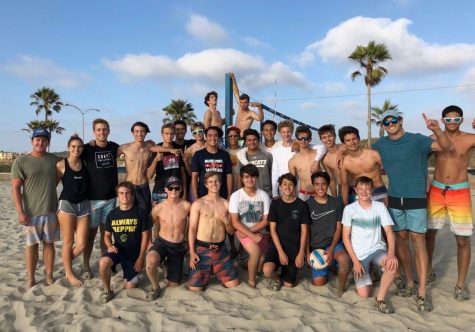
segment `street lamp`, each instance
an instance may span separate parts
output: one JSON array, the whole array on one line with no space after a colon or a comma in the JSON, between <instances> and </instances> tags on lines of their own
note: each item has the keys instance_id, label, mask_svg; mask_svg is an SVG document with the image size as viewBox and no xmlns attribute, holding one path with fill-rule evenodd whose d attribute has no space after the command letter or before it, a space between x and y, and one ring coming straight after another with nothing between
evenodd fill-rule
<instances>
[{"instance_id":1,"label":"street lamp","mask_svg":"<svg viewBox=\"0 0 475 332\"><path fill-rule=\"evenodd\" d=\"M100 110L95 108L91 108L84 110L82 110L78 107L72 104L67 103L63 105L72 107L76 109L81 113L82 117L82 138L84 142L84 126L85 122L84 117L87 112L92 111L100 112Z\"/></svg>"}]
</instances>

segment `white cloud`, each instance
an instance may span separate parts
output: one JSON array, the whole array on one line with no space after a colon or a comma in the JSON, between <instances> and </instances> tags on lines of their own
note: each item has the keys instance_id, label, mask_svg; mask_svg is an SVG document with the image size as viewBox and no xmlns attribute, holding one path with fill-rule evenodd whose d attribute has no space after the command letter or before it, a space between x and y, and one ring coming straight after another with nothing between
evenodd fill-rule
<instances>
[{"instance_id":1,"label":"white cloud","mask_svg":"<svg viewBox=\"0 0 475 332\"><path fill-rule=\"evenodd\" d=\"M454 70L468 63L475 61L475 44L457 44L441 45L427 42L408 31L409 25L413 22L404 18L393 20L385 18L354 17L329 30L324 38L311 44L301 53L299 61L301 65L306 65L314 61L317 55L325 62L331 61L348 62L348 57L357 45L366 45L371 39L379 43L384 43L388 46L393 59L384 64L392 74L423 73L433 73Z\"/></svg>"},{"instance_id":2,"label":"white cloud","mask_svg":"<svg viewBox=\"0 0 475 332\"><path fill-rule=\"evenodd\" d=\"M216 45L225 42L229 39L228 35L222 26L217 23L211 21L207 18L203 16L196 14L191 14L189 20L186 25L186 29L191 36L195 39L210 45Z\"/></svg>"},{"instance_id":3,"label":"white cloud","mask_svg":"<svg viewBox=\"0 0 475 332\"><path fill-rule=\"evenodd\" d=\"M273 85L276 78L279 85L294 86L303 89L307 89L312 86L302 73L293 70L286 65L280 62L268 64L258 56L252 55L233 49L216 49L209 49L195 53L188 53L177 59L161 55L142 54L138 55L127 55L120 59L115 60L103 59L104 65L123 79L129 81L140 79L171 79L186 80L195 82L201 80L208 83L221 84L225 73L232 72L236 74L240 89L254 89Z\"/></svg>"},{"instance_id":4,"label":"white cloud","mask_svg":"<svg viewBox=\"0 0 475 332\"><path fill-rule=\"evenodd\" d=\"M257 48L270 49L272 48L271 45L264 42L254 37L250 36L245 36L247 37L242 37L242 40L249 46L253 48Z\"/></svg>"},{"instance_id":5,"label":"white cloud","mask_svg":"<svg viewBox=\"0 0 475 332\"><path fill-rule=\"evenodd\" d=\"M63 68L48 59L26 55L22 55L14 62L12 62L3 66L5 71L31 84L40 85L47 85L68 88L74 88L82 85L91 79L90 76L84 73L73 72Z\"/></svg>"}]
</instances>

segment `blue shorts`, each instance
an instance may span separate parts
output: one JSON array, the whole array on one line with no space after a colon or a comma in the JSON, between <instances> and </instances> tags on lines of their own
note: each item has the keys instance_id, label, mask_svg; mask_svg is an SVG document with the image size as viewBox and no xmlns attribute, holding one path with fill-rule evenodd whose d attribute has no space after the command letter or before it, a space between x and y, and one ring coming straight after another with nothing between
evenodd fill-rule
<instances>
[{"instance_id":1,"label":"blue shorts","mask_svg":"<svg viewBox=\"0 0 475 332\"><path fill-rule=\"evenodd\" d=\"M138 281L138 274L139 273L134 270L134 266L135 262L131 262L125 257L119 253L111 253L107 252L101 257L109 257L112 261L114 266L120 264L122 268L123 272L123 277L130 283L137 283Z\"/></svg>"},{"instance_id":2,"label":"blue shorts","mask_svg":"<svg viewBox=\"0 0 475 332\"><path fill-rule=\"evenodd\" d=\"M54 213L50 213L45 215L30 217L29 224L28 226L23 226L23 230L26 237L26 242L27 246L30 246L38 244L41 242L46 243L53 243L60 239L60 229L56 214Z\"/></svg>"},{"instance_id":3,"label":"blue shorts","mask_svg":"<svg viewBox=\"0 0 475 332\"><path fill-rule=\"evenodd\" d=\"M417 233L426 233L428 228L427 209L417 209L401 210L389 207L388 206L388 210L394 222L393 230L396 232L406 230Z\"/></svg>"},{"instance_id":4,"label":"blue shorts","mask_svg":"<svg viewBox=\"0 0 475 332\"><path fill-rule=\"evenodd\" d=\"M105 225L107 216L116 206L116 197L108 200L91 200L89 201L91 212L89 226L89 228L93 229L98 228L100 224Z\"/></svg>"},{"instance_id":5,"label":"blue shorts","mask_svg":"<svg viewBox=\"0 0 475 332\"><path fill-rule=\"evenodd\" d=\"M327 268L321 269L315 269L311 268L312 278L313 279L320 277L327 277L327 276L329 272L329 266L325 267ZM342 241L339 241L335 247L333 254L333 257L335 257L335 253L336 254L341 251L344 251L345 249L344 245L343 245ZM328 250L329 246L328 247L324 250ZM336 262L336 260L333 261Z\"/></svg>"}]
</instances>

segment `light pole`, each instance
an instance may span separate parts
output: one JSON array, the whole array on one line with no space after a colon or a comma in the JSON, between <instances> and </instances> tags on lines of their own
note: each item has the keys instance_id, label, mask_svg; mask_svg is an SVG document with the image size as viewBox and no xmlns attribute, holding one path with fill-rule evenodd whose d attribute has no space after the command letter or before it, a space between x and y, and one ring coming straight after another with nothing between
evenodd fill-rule
<instances>
[{"instance_id":1,"label":"light pole","mask_svg":"<svg viewBox=\"0 0 475 332\"><path fill-rule=\"evenodd\" d=\"M85 121L84 117L87 112L91 111L95 111L100 112L100 110L95 108L91 108L84 110L82 110L78 107L72 104L67 103L63 105L72 107L76 109L81 113L82 117L82 138L84 142L84 129Z\"/></svg>"}]
</instances>

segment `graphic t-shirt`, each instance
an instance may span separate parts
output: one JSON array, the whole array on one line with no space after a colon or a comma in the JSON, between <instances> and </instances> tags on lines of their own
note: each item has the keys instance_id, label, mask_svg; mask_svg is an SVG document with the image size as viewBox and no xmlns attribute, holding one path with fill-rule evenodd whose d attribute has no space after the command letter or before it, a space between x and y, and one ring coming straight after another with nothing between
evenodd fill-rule
<instances>
[{"instance_id":1,"label":"graphic t-shirt","mask_svg":"<svg viewBox=\"0 0 475 332\"><path fill-rule=\"evenodd\" d=\"M257 187L265 191L270 196L272 196L272 185L271 181L272 167L272 154L262 151L258 151L257 153L252 155L247 152L246 155L249 164L253 164L258 168L259 172L259 176L257 180ZM239 169L243 166L239 161L238 167Z\"/></svg>"},{"instance_id":2,"label":"graphic t-shirt","mask_svg":"<svg viewBox=\"0 0 475 332\"><path fill-rule=\"evenodd\" d=\"M316 201L314 197L309 198L306 202L308 206L310 214L311 222L309 226L310 228L310 245L312 250L317 249L325 249L332 243L336 228L337 222L341 222L342 218L343 210L342 206L338 200L331 196L327 196L328 200L325 204L321 204Z\"/></svg>"},{"instance_id":3,"label":"graphic t-shirt","mask_svg":"<svg viewBox=\"0 0 475 332\"><path fill-rule=\"evenodd\" d=\"M125 257L131 262L135 262L140 253L141 245L142 233L152 228L146 211L135 206L130 209L124 211L117 207L111 211L107 217L105 226L105 230L112 233L114 241L114 246L117 247L120 254Z\"/></svg>"},{"instance_id":4,"label":"graphic t-shirt","mask_svg":"<svg viewBox=\"0 0 475 332\"><path fill-rule=\"evenodd\" d=\"M294 202L288 203L283 201L281 197L271 201L268 218L269 222L276 222L276 230L281 244L289 259L295 259L299 251L300 247L301 225L310 223L310 217L308 207L300 198L296 198ZM274 248L276 247L272 240L269 245Z\"/></svg>"},{"instance_id":5,"label":"graphic t-shirt","mask_svg":"<svg viewBox=\"0 0 475 332\"><path fill-rule=\"evenodd\" d=\"M227 191L226 174L232 174L232 168L230 158L228 152L220 149L215 153L210 153L206 148L196 152L192 159L192 172L197 172L199 176L198 195L201 197L206 195L208 191L204 184L204 175L208 172L214 171L221 174L221 178L220 197L227 199Z\"/></svg>"},{"instance_id":6,"label":"graphic t-shirt","mask_svg":"<svg viewBox=\"0 0 475 332\"><path fill-rule=\"evenodd\" d=\"M229 212L238 214L242 223L247 227L250 228L262 220L263 216L269 214L270 199L267 193L258 188L254 196L249 196L242 187L231 195L229 203ZM265 229L260 232L266 234L269 232Z\"/></svg>"},{"instance_id":7,"label":"graphic t-shirt","mask_svg":"<svg viewBox=\"0 0 475 332\"><path fill-rule=\"evenodd\" d=\"M344 207L342 223L346 227L351 227L351 241L353 249L358 259L362 260L377 250L382 249L386 249L386 245L382 238L381 228L389 225L393 226L393 222L385 205L381 202L373 201L371 208L367 209L362 208L358 201Z\"/></svg>"},{"instance_id":8,"label":"graphic t-shirt","mask_svg":"<svg viewBox=\"0 0 475 332\"><path fill-rule=\"evenodd\" d=\"M182 158L172 153L166 152L162 154L161 159L157 164L156 168L155 183L153 189L154 193L160 192L164 192L167 179L172 176L173 176L183 181L181 177L181 167L185 167Z\"/></svg>"},{"instance_id":9,"label":"graphic t-shirt","mask_svg":"<svg viewBox=\"0 0 475 332\"><path fill-rule=\"evenodd\" d=\"M107 142L107 147L91 146L89 143L84 145L84 149L81 157L86 163L86 167L88 171L88 200L108 200L116 197L115 188L118 183L117 163L116 162L119 145L114 142Z\"/></svg>"},{"instance_id":10,"label":"graphic t-shirt","mask_svg":"<svg viewBox=\"0 0 475 332\"><path fill-rule=\"evenodd\" d=\"M56 164L58 160L55 154L46 153L44 157L34 157L30 154L22 155L13 162L11 173L11 179L18 178L23 181L23 193L22 197L23 203L23 207L25 214L31 217L43 215L56 212L57 206L56 177Z\"/></svg>"}]
</instances>

